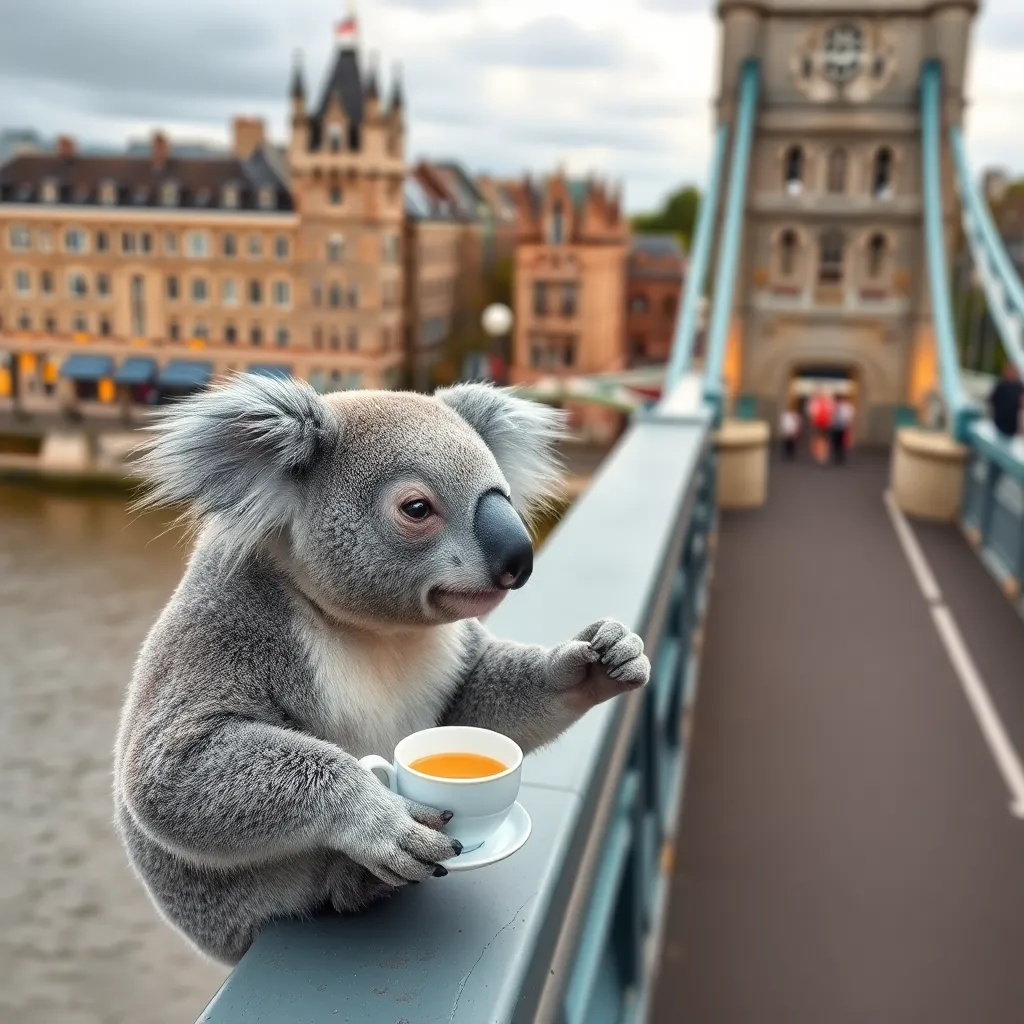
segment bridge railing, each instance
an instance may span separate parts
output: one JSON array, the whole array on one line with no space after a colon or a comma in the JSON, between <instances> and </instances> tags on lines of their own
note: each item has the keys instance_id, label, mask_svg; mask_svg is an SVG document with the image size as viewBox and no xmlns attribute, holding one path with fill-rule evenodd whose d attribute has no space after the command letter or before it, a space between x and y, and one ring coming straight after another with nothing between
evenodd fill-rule
<instances>
[{"instance_id":1,"label":"bridge railing","mask_svg":"<svg viewBox=\"0 0 1024 1024\"><path fill-rule=\"evenodd\" d=\"M970 427L970 449L965 476L962 521L965 530L989 570L1003 586L1008 596L1017 601L1021 600L1021 585L1024 580L1024 440L1007 441L1000 437L990 422L976 421Z\"/></svg>"},{"instance_id":2,"label":"bridge railing","mask_svg":"<svg viewBox=\"0 0 1024 1024\"><path fill-rule=\"evenodd\" d=\"M595 709L550 747L526 758L520 799L533 819L533 834L523 849L506 862L409 887L361 916L276 922L261 935L199 1019L210 1024L273 1021L445 1024L549 1020L570 1023L642 1020L657 949L665 883L663 849L673 833L685 765L686 717L696 686L698 633L706 597L715 489L709 418L687 402L641 414L542 549L530 586L510 597L487 624L495 634L553 646L606 614L618 617L643 635L654 671L648 688Z\"/></svg>"}]
</instances>

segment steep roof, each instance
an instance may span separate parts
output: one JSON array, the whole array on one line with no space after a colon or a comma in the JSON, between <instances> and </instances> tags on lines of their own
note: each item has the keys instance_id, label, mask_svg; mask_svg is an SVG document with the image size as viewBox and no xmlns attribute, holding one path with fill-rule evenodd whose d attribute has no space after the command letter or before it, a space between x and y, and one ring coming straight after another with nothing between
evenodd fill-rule
<instances>
[{"instance_id":1,"label":"steep roof","mask_svg":"<svg viewBox=\"0 0 1024 1024\"><path fill-rule=\"evenodd\" d=\"M630 254L642 253L650 256L659 257L673 256L682 259L684 255L683 249L677 236L673 234L637 234L632 237L631 241Z\"/></svg>"},{"instance_id":2,"label":"steep roof","mask_svg":"<svg viewBox=\"0 0 1024 1024\"><path fill-rule=\"evenodd\" d=\"M338 48L332 69L325 83L317 113L317 120L323 119L332 98L337 97L350 125L357 127L362 123L364 115L364 89L359 63L358 51L352 45Z\"/></svg>"}]
</instances>

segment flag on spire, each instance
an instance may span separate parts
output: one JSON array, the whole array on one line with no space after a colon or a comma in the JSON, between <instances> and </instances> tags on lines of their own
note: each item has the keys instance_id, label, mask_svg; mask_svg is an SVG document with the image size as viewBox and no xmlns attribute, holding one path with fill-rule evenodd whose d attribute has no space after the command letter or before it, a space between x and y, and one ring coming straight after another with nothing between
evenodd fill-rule
<instances>
[{"instance_id":1,"label":"flag on spire","mask_svg":"<svg viewBox=\"0 0 1024 1024\"><path fill-rule=\"evenodd\" d=\"M350 6L349 11L345 18L335 25L335 41L339 44L345 46L353 46L356 44L358 31L357 20L354 12Z\"/></svg>"}]
</instances>

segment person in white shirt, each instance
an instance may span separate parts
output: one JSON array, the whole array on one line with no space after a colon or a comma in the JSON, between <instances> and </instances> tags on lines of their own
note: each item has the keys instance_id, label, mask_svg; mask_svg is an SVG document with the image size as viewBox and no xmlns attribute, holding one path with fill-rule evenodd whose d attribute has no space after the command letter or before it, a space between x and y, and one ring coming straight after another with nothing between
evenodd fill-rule
<instances>
[{"instance_id":1,"label":"person in white shirt","mask_svg":"<svg viewBox=\"0 0 1024 1024\"><path fill-rule=\"evenodd\" d=\"M855 408L848 396L843 395L839 399L835 407L834 434L834 456L837 463L843 463L850 445L852 434L852 427L855 415Z\"/></svg>"},{"instance_id":2,"label":"person in white shirt","mask_svg":"<svg viewBox=\"0 0 1024 1024\"><path fill-rule=\"evenodd\" d=\"M797 442L801 431L801 417L795 405L791 404L782 414L780 420L780 429L783 445L783 458L790 462L795 458Z\"/></svg>"}]
</instances>

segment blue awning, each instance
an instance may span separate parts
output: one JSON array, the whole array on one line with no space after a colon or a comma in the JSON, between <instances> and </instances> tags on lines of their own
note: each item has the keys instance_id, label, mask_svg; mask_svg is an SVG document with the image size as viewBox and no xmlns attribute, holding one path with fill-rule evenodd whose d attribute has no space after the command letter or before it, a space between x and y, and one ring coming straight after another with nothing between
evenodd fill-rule
<instances>
[{"instance_id":1,"label":"blue awning","mask_svg":"<svg viewBox=\"0 0 1024 1024\"><path fill-rule=\"evenodd\" d=\"M114 368L114 361L110 356L91 354L73 354L65 359L60 370L60 377L76 381L97 381L111 376Z\"/></svg>"},{"instance_id":2,"label":"blue awning","mask_svg":"<svg viewBox=\"0 0 1024 1024\"><path fill-rule=\"evenodd\" d=\"M291 376L291 367L279 364L253 364L248 367L248 373L261 376L285 378Z\"/></svg>"},{"instance_id":3,"label":"blue awning","mask_svg":"<svg viewBox=\"0 0 1024 1024\"><path fill-rule=\"evenodd\" d=\"M158 383L161 388L183 389L202 388L209 382L213 372L213 363L208 361L173 360L160 372Z\"/></svg>"},{"instance_id":4,"label":"blue awning","mask_svg":"<svg viewBox=\"0 0 1024 1024\"><path fill-rule=\"evenodd\" d=\"M115 383L132 386L150 384L156 379L158 372L158 367L155 359L144 357L130 357L116 371L114 377Z\"/></svg>"}]
</instances>

